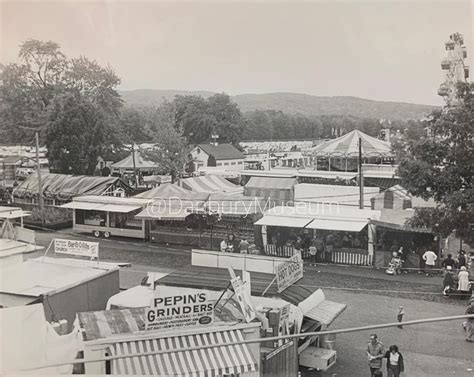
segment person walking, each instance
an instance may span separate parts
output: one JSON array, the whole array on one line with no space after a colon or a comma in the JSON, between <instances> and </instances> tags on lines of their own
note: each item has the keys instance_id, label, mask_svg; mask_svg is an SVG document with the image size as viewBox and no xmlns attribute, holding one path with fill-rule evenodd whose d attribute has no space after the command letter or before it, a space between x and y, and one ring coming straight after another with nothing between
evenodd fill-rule
<instances>
[{"instance_id":1,"label":"person walking","mask_svg":"<svg viewBox=\"0 0 474 377\"><path fill-rule=\"evenodd\" d=\"M432 277L432 276L431 272L435 265L436 259L437 261L437 256L433 251L429 250L427 250L423 255L423 257L422 257L425 262L427 270L426 275L427 276Z\"/></svg>"},{"instance_id":2,"label":"person walking","mask_svg":"<svg viewBox=\"0 0 474 377\"><path fill-rule=\"evenodd\" d=\"M397 318L398 322L402 323L401 322L403 321L403 317L405 313L404 310L403 306L399 306L398 315L397 313ZM403 327L402 325L398 325L398 328L403 329Z\"/></svg>"},{"instance_id":3,"label":"person walking","mask_svg":"<svg viewBox=\"0 0 474 377\"><path fill-rule=\"evenodd\" d=\"M399 377L400 373L404 371L404 362L402 354L398 351L398 346L394 345L391 345L386 353L384 357L387 359L387 377Z\"/></svg>"},{"instance_id":4,"label":"person walking","mask_svg":"<svg viewBox=\"0 0 474 377\"><path fill-rule=\"evenodd\" d=\"M366 352L367 354L369 367L370 369L371 377L375 377L375 372L380 370L382 367L382 360L385 355L385 350L384 346L378 339L377 334L370 334L370 341L367 346Z\"/></svg>"}]
</instances>

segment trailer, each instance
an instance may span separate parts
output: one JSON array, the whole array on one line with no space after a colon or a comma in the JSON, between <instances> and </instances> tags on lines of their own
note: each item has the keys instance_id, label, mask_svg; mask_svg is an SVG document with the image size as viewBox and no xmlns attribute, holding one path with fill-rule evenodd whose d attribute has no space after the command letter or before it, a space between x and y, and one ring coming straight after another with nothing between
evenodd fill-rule
<instances>
[{"instance_id":1,"label":"trailer","mask_svg":"<svg viewBox=\"0 0 474 377\"><path fill-rule=\"evenodd\" d=\"M135 216L146 208L152 201L152 199L140 198L127 198L108 196L82 196L80 197L75 197L72 202L62 205L61 208L68 208L73 210L73 230L76 232L91 233L96 237L101 237L108 238L112 236L147 239L148 235L148 230L144 219L137 219Z\"/></svg>"}]
</instances>

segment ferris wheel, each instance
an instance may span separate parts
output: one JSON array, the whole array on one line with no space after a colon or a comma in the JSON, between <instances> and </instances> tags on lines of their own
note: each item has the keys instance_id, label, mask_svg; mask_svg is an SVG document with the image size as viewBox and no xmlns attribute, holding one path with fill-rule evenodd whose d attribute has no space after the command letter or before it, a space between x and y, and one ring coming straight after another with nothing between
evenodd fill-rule
<instances>
[{"instance_id":1,"label":"ferris wheel","mask_svg":"<svg viewBox=\"0 0 474 377\"><path fill-rule=\"evenodd\" d=\"M467 57L467 49L464 45L464 40L462 34L457 33L450 35L449 40L444 44L447 51L447 57L441 61L441 67L446 73L446 80L439 86L438 94L445 99L447 106L455 106L459 104L456 87L458 82L466 82L469 76L469 68L464 61Z\"/></svg>"}]
</instances>

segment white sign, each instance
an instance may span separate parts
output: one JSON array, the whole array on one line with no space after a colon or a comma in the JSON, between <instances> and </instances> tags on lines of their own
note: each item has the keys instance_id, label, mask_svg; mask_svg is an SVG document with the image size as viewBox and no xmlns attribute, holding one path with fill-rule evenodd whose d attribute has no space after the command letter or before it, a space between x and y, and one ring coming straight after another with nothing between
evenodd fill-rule
<instances>
[{"instance_id":1,"label":"white sign","mask_svg":"<svg viewBox=\"0 0 474 377\"><path fill-rule=\"evenodd\" d=\"M290 304L286 304L281 308L280 317L279 332L280 330L281 334L288 335L289 333L289 320L290 308Z\"/></svg>"},{"instance_id":2,"label":"white sign","mask_svg":"<svg viewBox=\"0 0 474 377\"><path fill-rule=\"evenodd\" d=\"M245 318L246 322L250 322L256 318L256 314L255 310L252 305L250 296L246 287L247 282L244 283L240 277L236 277L231 280L232 287L236 296L243 314Z\"/></svg>"},{"instance_id":3,"label":"white sign","mask_svg":"<svg viewBox=\"0 0 474 377\"><path fill-rule=\"evenodd\" d=\"M280 293L302 278L303 276L303 261L300 253L296 253L294 256L290 257L288 262L283 263L277 266L276 270L278 293Z\"/></svg>"},{"instance_id":4,"label":"white sign","mask_svg":"<svg viewBox=\"0 0 474 377\"><path fill-rule=\"evenodd\" d=\"M99 246L99 242L90 242L73 240L55 239L54 242L55 253L66 254L88 257L98 258Z\"/></svg>"},{"instance_id":5,"label":"white sign","mask_svg":"<svg viewBox=\"0 0 474 377\"><path fill-rule=\"evenodd\" d=\"M208 300L207 293L199 290L191 289L181 290L174 288L163 286L157 286L155 290L155 294L150 308L146 310L146 330L155 330L185 327L210 324L213 320L214 304Z\"/></svg>"}]
</instances>

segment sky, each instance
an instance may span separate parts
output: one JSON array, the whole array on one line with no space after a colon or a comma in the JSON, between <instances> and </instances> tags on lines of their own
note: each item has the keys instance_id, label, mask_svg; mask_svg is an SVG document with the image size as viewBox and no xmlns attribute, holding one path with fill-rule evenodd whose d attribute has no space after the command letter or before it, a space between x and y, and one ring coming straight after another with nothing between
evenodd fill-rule
<instances>
[{"instance_id":1,"label":"sky","mask_svg":"<svg viewBox=\"0 0 474 377\"><path fill-rule=\"evenodd\" d=\"M378 100L440 105L443 101L436 93L444 77L439 63L445 55L444 43L454 31L463 33L469 56L474 53L473 44L472 3L468 0L447 0L437 1L419 0L389 1L385 0L313 1L199 1L184 2L144 1L10 1L0 0L0 63L16 62L20 43L28 38L57 41L68 57L83 55L113 67L122 80L120 90L146 89L206 90L231 94L282 92L293 92L324 96L354 96Z\"/></svg>"}]
</instances>

